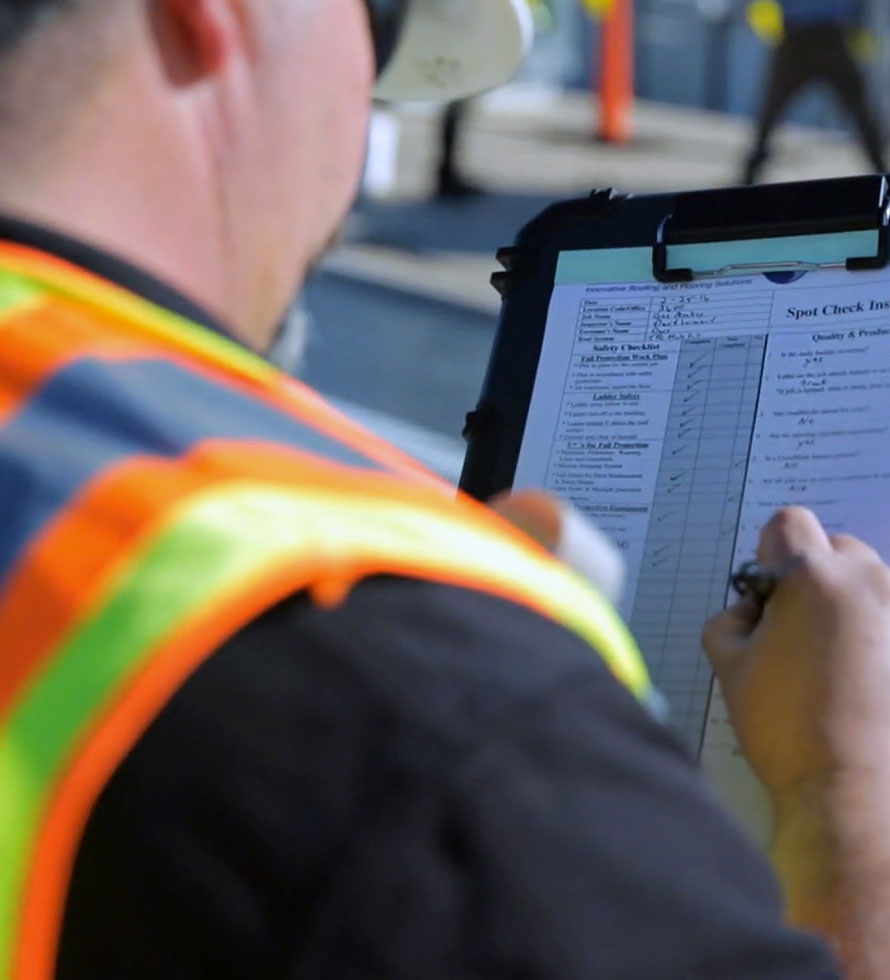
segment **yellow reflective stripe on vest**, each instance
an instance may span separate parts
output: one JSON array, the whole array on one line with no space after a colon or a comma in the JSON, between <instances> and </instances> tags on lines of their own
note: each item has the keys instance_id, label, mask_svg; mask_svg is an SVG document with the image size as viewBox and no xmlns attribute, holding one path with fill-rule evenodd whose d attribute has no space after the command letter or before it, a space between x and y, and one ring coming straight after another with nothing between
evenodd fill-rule
<instances>
[{"instance_id":1,"label":"yellow reflective stripe on vest","mask_svg":"<svg viewBox=\"0 0 890 980\"><path fill-rule=\"evenodd\" d=\"M44 290L14 274L0 268L0 323L7 317L17 315L38 306L43 302Z\"/></svg>"},{"instance_id":2,"label":"yellow reflective stripe on vest","mask_svg":"<svg viewBox=\"0 0 890 980\"><path fill-rule=\"evenodd\" d=\"M192 355L197 362L213 363L261 384L276 383L285 378L279 370L262 357L236 341L130 291L47 254L34 251L27 247L14 246L11 250L0 247L0 313L15 301L24 308L26 300L51 297L75 304L87 313L92 309L126 324L172 349Z\"/></svg>"}]
</instances>

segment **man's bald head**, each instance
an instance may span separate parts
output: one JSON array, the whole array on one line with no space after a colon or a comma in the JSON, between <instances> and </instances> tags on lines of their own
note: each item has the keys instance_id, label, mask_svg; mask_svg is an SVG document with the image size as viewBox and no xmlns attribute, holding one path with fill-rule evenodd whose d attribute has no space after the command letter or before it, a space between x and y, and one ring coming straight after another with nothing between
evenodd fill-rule
<instances>
[{"instance_id":1,"label":"man's bald head","mask_svg":"<svg viewBox=\"0 0 890 980\"><path fill-rule=\"evenodd\" d=\"M350 203L361 169L375 63L365 0L0 0L0 178L6 209L56 227L122 255L169 281L222 317L255 346L265 347L308 266L330 239Z\"/></svg>"},{"instance_id":2,"label":"man's bald head","mask_svg":"<svg viewBox=\"0 0 890 980\"><path fill-rule=\"evenodd\" d=\"M44 141L51 140L61 122L73 112L114 58L115 50L115 25L124 12L130 0L0 0L0 129L7 152L20 153L25 146L35 144L34 151L49 150Z\"/></svg>"}]
</instances>

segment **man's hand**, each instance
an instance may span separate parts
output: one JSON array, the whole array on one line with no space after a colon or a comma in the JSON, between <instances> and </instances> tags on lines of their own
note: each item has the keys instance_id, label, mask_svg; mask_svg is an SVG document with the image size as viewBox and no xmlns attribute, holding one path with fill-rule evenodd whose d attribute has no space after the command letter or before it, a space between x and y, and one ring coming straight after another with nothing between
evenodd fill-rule
<instances>
[{"instance_id":1,"label":"man's hand","mask_svg":"<svg viewBox=\"0 0 890 980\"><path fill-rule=\"evenodd\" d=\"M748 598L707 622L702 640L719 680L742 751L768 791L776 813L772 856L785 889L790 917L801 924L818 928L836 941L851 978L886 977L890 962L890 570L872 549L851 536L829 536L811 511L792 507L778 513L763 530L756 560L778 574L778 586L762 610Z\"/></svg>"},{"instance_id":2,"label":"man's hand","mask_svg":"<svg viewBox=\"0 0 890 980\"><path fill-rule=\"evenodd\" d=\"M779 512L763 529L757 556L758 562L777 573L779 584L760 615L756 602L747 598L705 624L703 643L716 672L743 752L770 793L777 794L805 780L849 770L890 774L890 570L870 547L850 536L828 536L813 513L796 507Z\"/></svg>"}]
</instances>

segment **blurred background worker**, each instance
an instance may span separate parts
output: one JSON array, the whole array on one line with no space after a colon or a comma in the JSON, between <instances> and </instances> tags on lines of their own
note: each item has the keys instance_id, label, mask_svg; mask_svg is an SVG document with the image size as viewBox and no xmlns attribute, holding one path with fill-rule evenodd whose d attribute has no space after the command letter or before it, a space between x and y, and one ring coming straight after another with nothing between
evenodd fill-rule
<instances>
[{"instance_id":1,"label":"blurred background worker","mask_svg":"<svg viewBox=\"0 0 890 980\"><path fill-rule=\"evenodd\" d=\"M466 197L481 193L482 189L462 175L459 161L461 146L461 137L465 119L469 106L467 102L453 102L448 105L443 115L440 131L440 156L436 174L435 193L437 197L444 199Z\"/></svg>"},{"instance_id":2,"label":"blurred background worker","mask_svg":"<svg viewBox=\"0 0 890 980\"><path fill-rule=\"evenodd\" d=\"M504 81L519 65L532 33L519 0L0 0L0 324L0 976L5 980L223 980L396 980L521 977L531 980L838 980L831 942L856 980L878 980L890 959L888 866L890 571L863 544L829 537L809 512L784 512L765 528L758 558L780 577L766 616L743 603L711 622L705 637L739 735L776 808L777 872L795 928L784 921L781 893L767 863L720 808L687 754L653 714L654 692L637 647L606 598L528 537L337 412L263 359L291 300L343 221L360 176L371 98L459 100ZM426 359L412 367L429 390Z\"/></svg>"},{"instance_id":3,"label":"blurred background worker","mask_svg":"<svg viewBox=\"0 0 890 980\"><path fill-rule=\"evenodd\" d=\"M862 0L755 0L748 10L752 24L761 36L776 44L771 63L754 141L747 158L741 180L745 184L756 183L769 152L769 142L774 129L791 100L804 88L814 83L823 82L828 86L852 118L873 172L884 172L885 164L878 124L868 101L865 82L851 49L855 33L862 27Z\"/></svg>"},{"instance_id":4,"label":"blurred background worker","mask_svg":"<svg viewBox=\"0 0 890 980\"><path fill-rule=\"evenodd\" d=\"M461 156L463 148L463 136L471 104L463 101L449 103L445 110L439 130L439 150L434 189L435 196L444 200L470 197L480 193L485 189L464 176L461 164ZM532 14L536 33L540 34L552 29L554 21L554 13L550 5L550 0L526 0Z\"/></svg>"}]
</instances>

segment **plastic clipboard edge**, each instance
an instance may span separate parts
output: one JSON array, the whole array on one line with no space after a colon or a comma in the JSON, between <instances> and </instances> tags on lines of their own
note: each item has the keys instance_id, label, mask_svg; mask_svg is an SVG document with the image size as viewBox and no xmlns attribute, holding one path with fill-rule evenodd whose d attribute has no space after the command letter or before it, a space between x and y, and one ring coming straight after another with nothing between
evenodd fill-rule
<instances>
[{"instance_id":1,"label":"plastic clipboard edge","mask_svg":"<svg viewBox=\"0 0 890 980\"><path fill-rule=\"evenodd\" d=\"M562 224L566 217L596 219L617 207L631 195L619 194L611 188L593 190L589 196L556 202L548 207L524 226L517 236L515 244L497 249L496 258L505 271L495 271L491 277L491 284L505 301L508 297L512 284L523 277L524 271L535 265L539 245L548 238L551 228Z\"/></svg>"},{"instance_id":2,"label":"plastic clipboard edge","mask_svg":"<svg viewBox=\"0 0 890 980\"><path fill-rule=\"evenodd\" d=\"M595 220L619 207L630 195L616 193L612 188L593 190L589 196L556 202L537 215L520 230L514 244L497 250L497 259L504 269L492 274L491 284L503 299L488 369L479 400L474 410L468 412L462 434L467 446L460 484L461 489L478 499L486 499L504 488L497 479L499 454L504 452L503 442L504 420L497 406L498 400L493 391L492 366L506 322L514 323L517 316L521 319L528 300L523 289L539 263L541 245L549 239L552 229L559 226L568 218L575 220Z\"/></svg>"},{"instance_id":3,"label":"plastic clipboard edge","mask_svg":"<svg viewBox=\"0 0 890 980\"><path fill-rule=\"evenodd\" d=\"M886 174L870 174L844 178L832 178L800 182L686 192L677 195L674 209L664 215L658 224L652 248L652 275L658 281L664 283L687 282L708 272L681 267L668 269L667 246L674 245L873 229L878 233L877 251L874 255L848 257L843 264L849 271L882 268L890 264L890 197ZM820 201L820 210L814 211L812 202Z\"/></svg>"}]
</instances>

